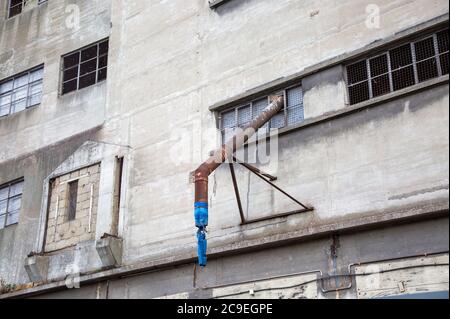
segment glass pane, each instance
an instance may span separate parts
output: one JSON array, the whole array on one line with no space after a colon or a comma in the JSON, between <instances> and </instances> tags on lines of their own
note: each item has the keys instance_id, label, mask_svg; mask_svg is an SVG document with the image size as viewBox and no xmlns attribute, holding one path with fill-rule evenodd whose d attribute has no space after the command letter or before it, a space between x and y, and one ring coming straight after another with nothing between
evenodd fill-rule
<instances>
[{"instance_id":1,"label":"glass pane","mask_svg":"<svg viewBox=\"0 0 450 319\"><path fill-rule=\"evenodd\" d=\"M252 117L254 119L264 111L264 110L268 105L268 99L266 98L264 98L257 101L253 102L252 107L253 112ZM266 123L265 125L261 127L258 131L258 135L267 133L269 125L269 123Z\"/></svg>"},{"instance_id":2,"label":"glass pane","mask_svg":"<svg viewBox=\"0 0 450 319\"><path fill-rule=\"evenodd\" d=\"M27 74L14 79L14 88L17 88L22 87L28 84L29 75Z\"/></svg>"},{"instance_id":3,"label":"glass pane","mask_svg":"<svg viewBox=\"0 0 450 319\"><path fill-rule=\"evenodd\" d=\"M43 68L41 68L39 69L34 71L30 73L30 82L34 82L43 78Z\"/></svg>"},{"instance_id":4,"label":"glass pane","mask_svg":"<svg viewBox=\"0 0 450 319\"><path fill-rule=\"evenodd\" d=\"M367 71L367 67L366 62L365 60L354 64L347 67L347 72L348 84L352 84L367 80L368 76Z\"/></svg>"},{"instance_id":5,"label":"glass pane","mask_svg":"<svg viewBox=\"0 0 450 319\"><path fill-rule=\"evenodd\" d=\"M386 75L379 76L373 79L372 80L372 84L373 96L375 97L386 94L390 92L390 88L389 77L386 73Z\"/></svg>"},{"instance_id":6,"label":"glass pane","mask_svg":"<svg viewBox=\"0 0 450 319\"><path fill-rule=\"evenodd\" d=\"M96 83L96 73L93 73L80 77L79 84L79 89L81 89L92 85Z\"/></svg>"},{"instance_id":7,"label":"glass pane","mask_svg":"<svg viewBox=\"0 0 450 319\"><path fill-rule=\"evenodd\" d=\"M78 90L77 89L77 79L76 79L63 83L62 94L65 94L70 92Z\"/></svg>"},{"instance_id":8,"label":"glass pane","mask_svg":"<svg viewBox=\"0 0 450 319\"><path fill-rule=\"evenodd\" d=\"M5 94L7 95L0 96L0 106L9 105L11 102L11 94Z\"/></svg>"},{"instance_id":9,"label":"glass pane","mask_svg":"<svg viewBox=\"0 0 450 319\"><path fill-rule=\"evenodd\" d=\"M13 103L11 107L11 113L16 113L25 110L27 105L27 98L24 99L20 100L19 100Z\"/></svg>"},{"instance_id":10,"label":"glass pane","mask_svg":"<svg viewBox=\"0 0 450 319\"><path fill-rule=\"evenodd\" d=\"M64 69L66 69L74 66L78 64L79 64L80 60L80 54L81 53L78 52L74 53L65 57L64 58Z\"/></svg>"},{"instance_id":11,"label":"glass pane","mask_svg":"<svg viewBox=\"0 0 450 319\"><path fill-rule=\"evenodd\" d=\"M94 72L97 68L97 59L94 59L87 62L81 63L80 66L80 76L82 76L88 73Z\"/></svg>"},{"instance_id":12,"label":"glass pane","mask_svg":"<svg viewBox=\"0 0 450 319\"><path fill-rule=\"evenodd\" d=\"M63 75L63 81L65 82L72 79L77 78L78 74L78 66L74 66L76 67L67 68L69 69L64 70Z\"/></svg>"},{"instance_id":13,"label":"glass pane","mask_svg":"<svg viewBox=\"0 0 450 319\"><path fill-rule=\"evenodd\" d=\"M448 30L443 30L445 31L442 31L437 34L438 42L438 48L440 53L444 53L449 51L449 35Z\"/></svg>"},{"instance_id":14,"label":"glass pane","mask_svg":"<svg viewBox=\"0 0 450 319\"><path fill-rule=\"evenodd\" d=\"M5 214L7 209L7 200L5 199L3 200L1 200L0 203L0 215Z\"/></svg>"},{"instance_id":15,"label":"glass pane","mask_svg":"<svg viewBox=\"0 0 450 319\"><path fill-rule=\"evenodd\" d=\"M5 227L5 223L6 215L0 215L0 229L3 229Z\"/></svg>"},{"instance_id":16,"label":"glass pane","mask_svg":"<svg viewBox=\"0 0 450 319\"><path fill-rule=\"evenodd\" d=\"M235 110L233 110L223 113L222 114L222 129L235 127L236 126L235 119Z\"/></svg>"},{"instance_id":17,"label":"glass pane","mask_svg":"<svg viewBox=\"0 0 450 319\"><path fill-rule=\"evenodd\" d=\"M356 104L364 101L369 100L370 96L369 91L369 86L367 81L356 85L349 87L349 90L350 104Z\"/></svg>"},{"instance_id":18,"label":"glass pane","mask_svg":"<svg viewBox=\"0 0 450 319\"><path fill-rule=\"evenodd\" d=\"M425 81L432 78L438 77L438 72L437 63L435 58L432 58L427 60L417 63L417 70L419 81L420 82Z\"/></svg>"},{"instance_id":19,"label":"glass pane","mask_svg":"<svg viewBox=\"0 0 450 319\"><path fill-rule=\"evenodd\" d=\"M4 116L9 115L10 111L10 105L6 105L4 106L0 106L0 117Z\"/></svg>"},{"instance_id":20,"label":"glass pane","mask_svg":"<svg viewBox=\"0 0 450 319\"><path fill-rule=\"evenodd\" d=\"M394 90L397 90L411 86L415 84L414 71L412 66L409 66L409 67L401 69L392 73L393 82L394 88Z\"/></svg>"},{"instance_id":21,"label":"glass pane","mask_svg":"<svg viewBox=\"0 0 450 319\"><path fill-rule=\"evenodd\" d=\"M106 55L99 58L99 60L98 67L101 68L106 67L107 65L108 60L108 56Z\"/></svg>"},{"instance_id":22,"label":"glass pane","mask_svg":"<svg viewBox=\"0 0 450 319\"><path fill-rule=\"evenodd\" d=\"M285 126L285 121L284 112L281 112L276 115L270 120L270 128L272 129L277 128L281 128Z\"/></svg>"},{"instance_id":23,"label":"glass pane","mask_svg":"<svg viewBox=\"0 0 450 319\"><path fill-rule=\"evenodd\" d=\"M24 86L26 87L19 88L14 90L12 99L13 101L17 101L26 97L27 97L28 91L28 86Z\"/></svg>"},{"instance_id":24,"label":"glass pane","mask_svg":"<svg viewBox=\"0 0 450 319\"><path fill-rule=\"evenodd\" d=\"M89 60L95 57L97 57L97 45L95 45L81 51L81 62Z\"/></svg>"},{"instance_id":25,"label":"glass pane","mask_svg":"<svg viewBox=\"0 0 450 319\"><path fill-rule=\"evenodd\" d=\"M0 189L0 200L4 200L8 198L9 191L9 187L4 187Z\"/></svg>"},{"instance_id":26,"label":"glass pane","mask_svg":"<svg viewBox=\"0 0 450 319\"><path fill-rule=\"evenodd\" d=\"M448 53L441 55L440 58L442 73L443 75L448 74L449 74L449 53Z\"/></svg>"},{"instance_id":27,"label":"glass pane","mask_svg":"<svg viewBox=\"0 0 450 319\"><path fill-rule=\"evenodd\" d=\"M302 88L300 87L296 87L298 88L295 88L287 90L287 100L288 108L302 106L303 104L303 97Z\"/></svg>"},{"instance_id":28,"label":"glass pane","mask_svg":"<svg viewBox=\"0 0 450 319\"><path fill-rule=\"evenodd\" d=\"M388 72L388 66L387 55L383 55L378 57L377 57L370 60L369 64L370 64L371 77L373 77L384 74Z\"/></svg>"},{"instance_id":29,"label":"glass pane","mask_svg":"<svg viewBox=\"0 0 450 319\"><path fill-rule=\"evenodd\" d=\"M251 120L252 119L252 115L250 105L247 106L243 107L242 107L238 109L238 125L239 127L243 127L247 125Z\"/></svg>"},{"instance_id":30,"label":"glass pane","mask_svg":"<svg viewBox=\"0 0 450 319\"><path fill-rule=\"evenodd\" d=\"M288 114L288 125L292 125L300 122L303 121L304 117L303 105L299 107L292 108L288 108L287 112Z\"/></svg>"},{"instance_id":31,"label":"glass pane","mask_svg":"<svg viewBox=\"0 0 450 319\"><path fill-rule=\"evenodd\" d=\"M392 70L395 70L405 66L413 64L412 63L412 57L411 48L410 44L407 44L400 47L394 49L390 51L391 65Z\"/></svg>"},{"instance_id":32,"label":"glass pane","mask_svg":"<svg viewBox=\"0 0 450 319\"><path fill-rule=\"evenodd\" d=\"M104 68L99 70L98 73L98 82L105 80L107 77L107 69L106 67Z\"/></svg>"},{"instance_id":33,"label":"glass pane","mask_svg":"<svg viewBox=\"0 0 450 319\"><path fill-rule=\"evenodd\" d=\"M429 58L434 56L435 55L434 42L432 37L429 38L421 41L414 44L415 48L416 57L416 61L421 61Z\"/></svg>"},{"instance_id":34,"label":"glass pane","mask_svg":"<svg viewBox=\"0 0 450 319\"><path fill-rule=\"evenodd\" d=\"M13 80L10 80L1 84L0 85L0 94L2 94L6 92L11 91L13 87Z\"/></svg>"},{"instance_id":35,"label":"glass pane","mask_svg":"<svg viewBox=\"0 0 450 319\"><path fill-rule=\"evenodd\" d=\"M99 44L99 55L107 54L108 53L108 49L109 41L107 40Z\"/></svg>"},{"instance_id":36,"label":"glass pane","mask_svg":"<svg viewBox=\"0 0 450 319\"><path fill-rule=\"evenodd\" d=\"M10 186L10 193L9 197L12 197L17 195L22 194L23 190L23 181L14 184Z\"/></svg>"},{"instance_id":37,"label":"glass pane","mask_svg":"<svg viewBox=\"0 0 450 319\"><path fill-rule=\"evenodd\" d=\"M42 82L37 82L31 85L30 86L29 93L30 95L34 95L38 93L41 93L42 91Z\"/></svg>"},{"instance_id":38,"label":"glass pane","mask_svg":"<svg viewBox=\"0 0 450 319\"><path fill-rule=\"evenodd\" d=\"M7 215L6 224L5 226L9 226L15 224L17 224L19 221L19 211L10 213Z\"/></svg>"},{"instance_id":39,"label":"glass pane","mask_svg":"<svg viewBox=\"0 0 450 319\"><path fill-rule=\"evenodd\" d=\"M8 204L8 212L12 212L20 210L21 206L21 196L17 196L19 197L10 198Z\"/></svg>"},{"instance_id":40,"label":"glass pane","mask_svg":"<svg viewBox=\"0 0 450 319\"><path fill-rule=\"evenodd\" d=\"M28 98L28 102L27 107L28 107L40 104L42 100L42 95L41 93L37 93L37 94L32 95Z\"/></svg>"}]
</instances>

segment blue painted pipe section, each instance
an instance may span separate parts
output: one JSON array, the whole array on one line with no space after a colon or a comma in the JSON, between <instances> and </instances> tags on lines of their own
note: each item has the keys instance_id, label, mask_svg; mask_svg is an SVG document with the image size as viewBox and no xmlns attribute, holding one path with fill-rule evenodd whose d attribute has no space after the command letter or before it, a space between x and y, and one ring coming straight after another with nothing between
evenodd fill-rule
<instances>
[{"instance_id":1,"label":"blue painted pipe section","mask_svg":"<svg viewBox=\"0 0 450 319\"><path fill-rule=\"evenodd\" d=\"M197 235L198 245L198 257L199 265L203 267L206 266L207 260L206 253L207 249L206 228L208 224L208 203L200 202L196 202L194 205L194 212L195 224L198 229Z\"/></svg>"},{"instance_id":2,"label":"blue painted pipe section","mask_svg":"<svg viewBox=\"0 0 450 319\"><path fill-rule=\"evenodd\" d=\"M207 255L206 257L207 245L206 234L204 230L199 229L197 233L198 245L198 259L199 265L203 267L206 266L207 262Z\"/></svg>"}]
</instances>

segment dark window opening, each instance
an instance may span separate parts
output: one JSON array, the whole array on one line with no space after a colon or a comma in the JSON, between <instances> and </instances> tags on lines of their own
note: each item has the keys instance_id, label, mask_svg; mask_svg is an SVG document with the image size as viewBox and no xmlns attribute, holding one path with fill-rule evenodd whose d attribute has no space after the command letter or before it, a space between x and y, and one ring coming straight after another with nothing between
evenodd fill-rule
<instances>
[{"instance_id":1,"label":"dark window opening","mask_svg":"<svg viewBox=\"0 0 450 319\"><path fill-rule=\"evenodd\" d=\"M70 221L75 220L76 216L77 203L78 187L78 180L67 183L69 184L68 185L68 220Z\"/></svg>"},{"instance_id":2,"label":"dark window opening","mask_svg":"<svg viewBox=\"0 0 450 319\"><path fill-rule=\"evenodd\" d=\"M28 7L34 7L37 4L28 0L9 0L8 11L8 17L10 18L15 16L19 14ZM37 5L43 4L44 3L48 1L46 0L38 0Z\"/></svg>"},{"instance_id":3,"label":"dark window opening","mask_svg":"<svg viewBox=\"0 0 450 319\"><path fill-rule=\"evenodd\" d=\"M105 40L101 42L88 47L69 54L63 57L63 66L62 75L63 79L62 84L62 94L64 94L91 86L99 82L106 80L107 76L108 52L109 40Z\"/></svg>"},{"instance_id":4,"label":"dark window opening","mask_svg":"<svg viewBox=\"0 0 450 319\"><path fill-rule=\"evenodd\" d=\"M421 40L415 41L392 49L382 54L375 57L363 60L347 66L347 80L350 104L356 104L370 99L412 86L419 83L448 74L449 55L448 34L448 29L435 33Z\"/></svg>"}]
</instances>

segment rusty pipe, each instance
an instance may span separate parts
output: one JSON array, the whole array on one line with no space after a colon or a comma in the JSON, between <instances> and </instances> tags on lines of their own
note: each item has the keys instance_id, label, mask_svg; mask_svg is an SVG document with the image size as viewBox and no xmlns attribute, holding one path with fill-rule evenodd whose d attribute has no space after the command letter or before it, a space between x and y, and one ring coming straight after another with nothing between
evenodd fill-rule
<instances>
[{"instance_id":1,"label":"rusty pipe","mask_svg":"<svg viewBox=\"0 0 450 319\"><path fill-rule=\"evenodd\" d=\"M236 151L241 147L255 134L257 130L265 124L284 107L284 99L282 95L275 95L270 97L271 103L266 107L262 113L253 120L242 130L236 134L219 149L213 152L213 155L200 165L194 173L195 191L195 197L194 212L196 225L199 229L197 234L199 247L198 245L199 265L206 266L206 227L208 224L208 181L209 175L217 169L222 163L231 158Z\"/></svg>"}]
</instances>

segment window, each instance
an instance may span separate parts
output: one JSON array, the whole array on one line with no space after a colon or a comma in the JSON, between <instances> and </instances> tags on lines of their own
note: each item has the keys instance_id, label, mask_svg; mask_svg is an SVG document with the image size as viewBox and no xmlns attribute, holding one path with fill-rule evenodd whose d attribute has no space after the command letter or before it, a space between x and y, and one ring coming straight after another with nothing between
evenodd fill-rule
<instances>
[{"instance_id":1,"label":"window","mask_svg":"<svg viewBox=\"0 0 450 319\"><path fill-rule=\"evenodd\" d=\"M69 222L70 221L75 220L76 216L77 203L78 189L78 180L74 180L76 181L69 182L68 185L68 205L67 210L68 208L68 214L67 214Z\"/></svg>"},{"instance_id":2,"label":"window","mask_svg":"<svg viewBox=\"0 0 450 319\"><path fill-rule=\"evenodd\" d=\"M9 0L9 4L8 8L9 12L9 17L11 17L15 16L19 14L23 11L29 8L31 8L41 4L47 2L47 0Z\"/></svg>"},{"instance_id":3,"label":"window","mask_svg":"<svg viewBox=\"0 0 450 319\"><path fill-rule=\"evenodd\" d=\"M225 142L235 134L236 127L243 128L264 111L264 110L269 104L269 96L267 96L253 101L247 104L231 109L224 111L220 114L220 127L222 134L222 141ZM303 121L304 119L303 94L301 86L297 86L284 90L285 102L285 107L281 112L274 116L271 120L258 130L258 134L266 134L269 130L293 125Z\"/></svg>"},{"instance_id":4,"label":"window","mask_svg":"<svg viewBox=\"0 0 450 319\"><path fill-rule=\"evenodd\" d=\"M109 41L106 40L69 54L63 57L63 73L62 94L64 94L91 86L106 79L107 75L108 51Z\"/></svg>"},{"instance_id":5,"label":"window","mask_svg":"<svg viewBox=\"0 0 450 319\"><path fill-rule=\"evenodd\" d=\"M19 181L0 186L0 230L8 226L18 223L21 206L22 195L23 187L23 181Z\"/></svg>"},{"instance_id":6,"label":"window","mask_svg":"<svg viewBox=\"0 0 450 319\"><path fill-rule=\"evenodd\" d=\"M419 40L402 45L374 57L357 62L347 66L347 79L350 101L351 104L355 104L429 80L449 73L449 40L448 29L446 29Z\"/></svg>"},{"instance_id":7,"label":"window","mask_svg":"<svg viewBox=\"0 0 450 319\"><path fill-rule=\"evenodd\" d=\"M43 66L40 67L7 79L0 82L0 117L5 116L25 110L27 108L37 105L41 103L42 95L43 71Z\"/></svg>"}]
</instances>

